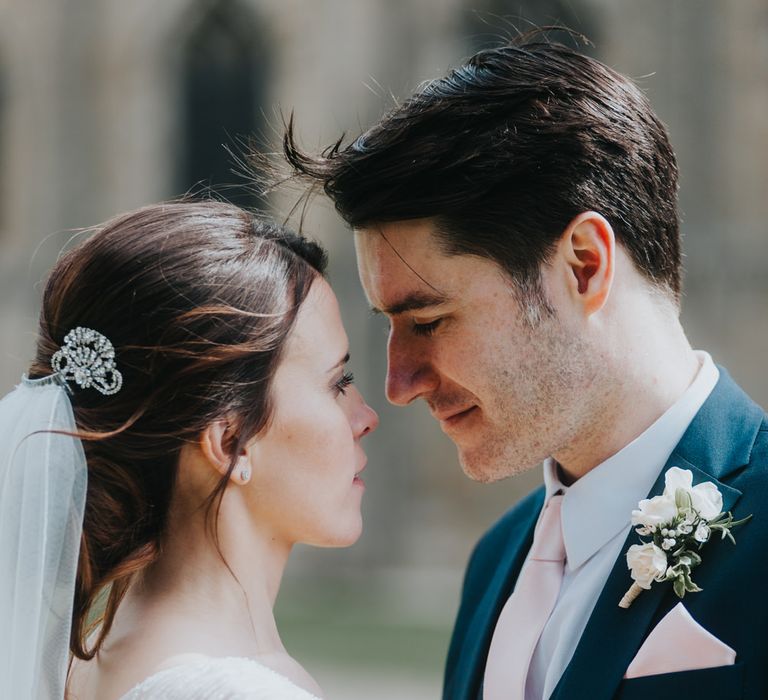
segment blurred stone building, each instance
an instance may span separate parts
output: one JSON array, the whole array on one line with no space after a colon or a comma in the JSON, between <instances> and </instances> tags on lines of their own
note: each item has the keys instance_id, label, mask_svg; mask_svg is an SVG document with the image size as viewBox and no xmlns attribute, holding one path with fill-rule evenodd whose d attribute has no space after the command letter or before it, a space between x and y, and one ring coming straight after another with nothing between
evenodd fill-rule
<instances>
[{"instance_id":1,"label":"blurred stone building","mask_svg":"<svg viewBox=\"0 0 768 700\"><path fill-rule=\"evenodd\" d=\"M683 315L694 345L708 349L764 405L768 404L768 274L768 117L768 5L761 0L727 3L711 0L424 0L412 3L395 0L0 0L0 391L9 390L24 369L32 350L40 281L62 247L79 230L118 212L208 186L240 203L266 206L280 219L290 209L290 193L262 202L248 189L223 144L242 153L244 139L255 135L262 149L277 149L282 115L294 110L301 140L309 149L325 146L345 131L353 136L423 80L439 75L478 48L532 24L563 23L585 33L595 43L588 51L638 81L669 128L679 159L687 273ZM369 625L378 639L397 626L423 636L424 656L399 644L396 630L378 655L425 672L434 684L459 588L462 566L482 529L539 480L538 473L492 486L473 485L461 473L453 450L421 406L394 410L383 400L385 330L368 312L355 275L351 236L326 202L316 200L305 227L331 250L331 280L340 296L352 345L353 366L362 391L382 416L382 428L370 440L365 534L358 546L344 552L301 552L287 581L285 616L301 629L301 609L310 614L327 595L337 624ZM320 643L302 632L295 643ZM352 646L340 645L337 653L350 655Z\"/></svg>"}]
</instances>

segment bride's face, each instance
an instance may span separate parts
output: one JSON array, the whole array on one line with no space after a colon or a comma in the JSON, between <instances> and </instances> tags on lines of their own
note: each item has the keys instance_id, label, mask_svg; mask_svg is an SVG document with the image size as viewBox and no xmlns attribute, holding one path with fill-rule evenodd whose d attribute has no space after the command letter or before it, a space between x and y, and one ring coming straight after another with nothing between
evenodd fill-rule
<instances>
[{"instance_id":1,"label":"bride's face","mask_svg":"<svg viewBox=\"0 0 768 700\"><path fill-rule=\"evenodd\" d=\"M248 451L252 467L252 477L247 489L251 510L261 526L268 528L273 536L290 543L299 542L321 546L344 546L355 542L362 532L361 501L365 486L359 475L367 462L360 440L377 427L378 417L351 383L345 364L348 358L348 342L334 293L324 280L316 279L300 309L272 384L273 418L267 430L252 441Z\"/></svg>"}]
</instances>

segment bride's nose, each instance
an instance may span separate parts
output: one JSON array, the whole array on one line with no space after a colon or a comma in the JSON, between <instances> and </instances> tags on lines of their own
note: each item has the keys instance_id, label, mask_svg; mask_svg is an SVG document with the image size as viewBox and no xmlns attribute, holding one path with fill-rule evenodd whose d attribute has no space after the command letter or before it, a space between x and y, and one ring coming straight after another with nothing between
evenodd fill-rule
<instances>
[{"instance_id":1,"label":"bride's nose","mask_svg":"<svg viewBox=\"0 0 768 700\"><path fill-rule=\"evenodd\" d=\"M374 431L379 426L379 419L378 415L365 401L360 393L356 391L357 395L358 404L355 408L352 424L353 431L356 438L360 438Z\"/></svg>"}]
</instances>

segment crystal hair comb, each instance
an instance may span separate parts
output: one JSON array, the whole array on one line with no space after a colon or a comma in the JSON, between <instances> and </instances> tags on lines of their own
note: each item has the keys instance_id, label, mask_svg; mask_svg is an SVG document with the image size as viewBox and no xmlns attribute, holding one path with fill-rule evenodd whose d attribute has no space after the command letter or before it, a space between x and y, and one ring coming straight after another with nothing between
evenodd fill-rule
<instances>
[{"instance_id":1,"label":"crystal hair comb","mask_svg":"<svg viewBox=\"0 0 768 700\"><path fill-rule=\"evenodd\" d=\"M65 381L73 381L81 388L93 388L105 395L111 395L119 392L123 381L122 374L116 368L114 347L106 337L95 330L83 327L76 327L67 333L64 339L64 344L52 357L51 364L54 371Z\"/></svg>"}]
</instances>

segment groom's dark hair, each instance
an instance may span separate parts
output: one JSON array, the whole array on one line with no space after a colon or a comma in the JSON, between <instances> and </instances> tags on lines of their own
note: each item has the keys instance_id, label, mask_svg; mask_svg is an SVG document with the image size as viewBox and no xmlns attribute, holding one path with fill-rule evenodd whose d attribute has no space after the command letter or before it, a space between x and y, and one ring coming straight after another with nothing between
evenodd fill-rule
<instances>
[{"instance_id":1,"label":"groom's dark hair","mask_svg":"<svg viewBox=\"0 0 768 700\"><path fill-rule=\"evenodd\" d=\"M498 262L521 291L538 289L540 265L546 261L567 224L582 211L594 210L605 217L645 278L679 298L681 257L677 205L677 165L666 131L637 85L607 66L568 47L539 38L523 38L511 44L481 51L443 77L424 83L416 93L349 144L343 137L316 157L301 150L296 141L292 116L284 136L284 153L295 173L321 185L343 218L355 229L399 219L433 218L443 246L448 253L481 255Z\"/></svg>"}]
</instances>

